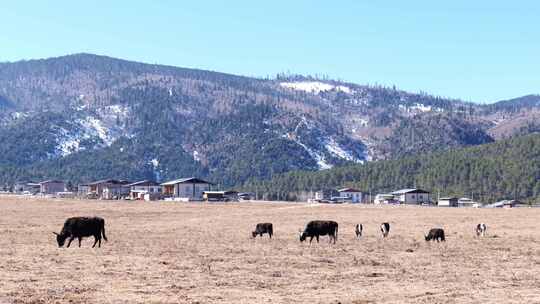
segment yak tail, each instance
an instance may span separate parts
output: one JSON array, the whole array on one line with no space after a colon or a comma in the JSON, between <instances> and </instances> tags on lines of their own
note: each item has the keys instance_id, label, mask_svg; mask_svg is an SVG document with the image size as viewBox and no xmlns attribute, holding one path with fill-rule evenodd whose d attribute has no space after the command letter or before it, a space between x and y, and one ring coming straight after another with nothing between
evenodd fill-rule
<instances>
[{"instance_id":1,"label":"yak tail","mask_svg":"<svg viewBox=\"0 0 540 304\"><path fill-rule=\"evenodd\" d=\"M105 227L105 223L103 220L101 227L101 233L103 237L104 240L107 241L108 241L108 240L105 234L105 230L104 225Z\"/></svg>"}]
</instances>

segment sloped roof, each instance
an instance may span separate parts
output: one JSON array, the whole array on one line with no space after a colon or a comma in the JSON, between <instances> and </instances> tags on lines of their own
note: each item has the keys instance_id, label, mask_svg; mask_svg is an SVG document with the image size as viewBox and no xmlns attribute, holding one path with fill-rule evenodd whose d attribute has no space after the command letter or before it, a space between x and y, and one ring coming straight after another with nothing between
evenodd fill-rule
<instances>
[{"instance_id":1,"label":"sloped roof","mask_svg":"<svg viewBox=\"0 0 540 304\"><path fill-rule=\"evenodd\" d=\"M443 197L439 198L439 200L456 200L459 198L455 197Z\"/></svg>"},{"instance_id":2,"label":"sloped roof","mask_svg":"<svg viewBox=\"0 0 540 304\"><path fill-rule=\"evenodd\" d=\"M31 183L35 184L35 182L31 180L22 180L18 181L14 184L27 184Z\"/></svg>"},{"instance_id":3,"label":"sloped roof","mask_svg":"<svg viewBox=\"0 0 540 304\"><path fill-rule=\"evenodd\" d=\"M344 189L339 189L338 192L363 192L359 190L354 188L342 188Z\"/></svg>"},{"instance_id":4,"label":"sloped roof","mask_svg":"<svg viewBox=\"0 0 540 304\"><path fill-rule=\"evenodd\" d=\"M410 189L403 189L392 192L392 194L397 195L405 194L410 193L430 193L430 192L420 189L412 188L408 188Z\"/></svg>"},{"instance_id":5,"label":"sloped roof","mask_svg":"<svg viewBox=\"0 0 540 304\"><path fill-rule=\"evenodd\" d=\"M192 177L188 178L184 178L168 181L160 184L164 186L168 185L172 185L186 183L191 183L208 184L213 185L213 184L209 182L198 178Z\"/></svg>"},{"instance_id":6,"label":"sloped roof","mask_svg":"<svg viewBox=\"0 0 540 304\"><path fill-rule=\"evenodd\" d=\"M141 181L136 182L129 184L125 185L130 187L134 186L157 186L160 184L154 181L147 180L143 180Z\"/></svg>"},{"instance_id":7,"label":"sloped roof","mask_svg":"<svg viewBox=\"0 0 540 304\"><path fill-rule=\"evenodd\" d=\"M106 184L128 184L131 182L124 180L106 179L102 180L101 180L89 183L88 185Z\"/></svg>"},{"instance_id":8,"label":"sloped roof","mask_svg":"<svg viewBox=\"0 0 540 304\"><path fill-rule=\"evenodd\" d=\"M55 183L64 183L63 181L57 180L44 180L46 181L42 181L37 184Z\"/></svg>"},{"instance_id":9,"label":"sloped roof","mask_svg":"<svg viewBox=\"0 0 540 304\"><path fill-rule=\"evenodd\" d=\"M521 201L517 200L503 200L490 204L486 205L483 207L490 208L494 208L506 206L510 206L523 205L523 204Z\"/></svg>"},{"instance_id":10,"label":"sloped roof","mask_svg":"<svg viewBox=\"0 0 540 304\"><path fill-rule=\"evenodd\" d=\"M228 191L203 191L203 193L208 194L218 194L227 195L238 194L238 192L236 191L230 190Z\"/></svg>"}]
</instances>

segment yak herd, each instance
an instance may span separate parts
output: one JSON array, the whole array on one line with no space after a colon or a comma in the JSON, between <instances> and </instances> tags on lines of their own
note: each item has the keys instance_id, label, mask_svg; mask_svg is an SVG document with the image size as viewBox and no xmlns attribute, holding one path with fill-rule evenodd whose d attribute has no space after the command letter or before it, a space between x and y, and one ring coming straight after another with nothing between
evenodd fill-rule
<instances>
[{"instance_id":1,"label":"yak herd","mask_svg":"<svg viewBox=\"0 0 540 304\"><path fill-rule=\"evenodd\" d=\"M59 248L64 245L66 240L68 240L67 247L69 247L74 239L78 238L79 247L81 247L81 240L85 237L94 236L94 243L92 247L96 246L101 247L101 239L107 240L105 233L105 222L103 218L97 217L73 217L66 220L60 233L53 232L56 236L57 241ZM338 234L338 223L334 221L313 220L307 223L304 230L299 232L299 240L302 242L309 238L310 244L314 238L319 242L319 237L328 235L330 242L336 243ZM258 234L261 238L265 233L271 238L273 237L273 223L260 223L256 225L255 230L251 233L254 239ZM425 241L430 241L445 242L445 233L443 229L439 228L432 228L425 237ZM478 237L486 235L487 227L485 223L481 223L476 226L475 231ZM388 237L390 230L390 224L387 222L380 224L380 229L383 238ZM358 223L355 227L355 233L357 238L362 238L363 225Z\"/></svg>"}]
</instances>

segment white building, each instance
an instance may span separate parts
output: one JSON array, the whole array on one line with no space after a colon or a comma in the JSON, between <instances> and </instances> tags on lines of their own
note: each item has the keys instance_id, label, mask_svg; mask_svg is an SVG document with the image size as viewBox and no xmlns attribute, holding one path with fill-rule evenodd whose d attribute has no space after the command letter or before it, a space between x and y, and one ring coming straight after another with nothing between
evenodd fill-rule
<instances>
[{"instance_id":1,"label":"white building","mask_svg":"<svg viewBox=\"0 0 540 304\"><path fill-rule=\"evenodd\" d=\"M470 207L477 208L481 207L481 204L477 202L474 202L472 199L468 198L460 198L458 201L458 207Z\"/></svg>"},{"instance_id":2,"label":"white building","mask_svg":"<svg viewBox=\"0 0 540 304\"><path fill-rule=\"evenodd\" d=\"M318 191L317 192L316 190L314 199L317 201L329 201L334 197L340 196L339 195L339 194L336 190L332 189L323 189Z\"/></svg>"},{"instance_id":3,"label":"white building","mask_svg":"<svg viewBox=\"0 0 540 304\"><path fill-rule=\"evenodd\" d=\"M156 198L161 194L161 186L157 182L146 180L142 180L144 181L139 181L125 186L130 188L130 199L137 199L141 200L146 198L144 197L147 196L151 199Z\"/></svg>"},{"instance_id":4,"label":"white building","mask_svg":"<svg viewBox=\"0 0 540 304\"><path fill-rule=\"evenodd\" d=\"M391 204L396 203L396 201L393 194L378 194L375 196L374 203L375 204Z\"/></svg>"},{"instance_id":5,"label":"white building","mask_svg":"<svg viewBox=\"0 0 540 304\"><path fill-rule=\"evenodd\" d=\"M430 203L430 192L424 190L418 189L412 188L414 189L404 189L396 191L392 193L399 202L403 204L417 204Z\"/></svg>"},{"instance_id":6,"label":"white building","mask_svg":"<svg viewBox=\"0 0 540 304\"><path fill-rule=\"evenodd\" d=\"M166 182L161 184L162 188L162 194L166 197L181 201L203 201L203 193L206 191L210 191L211 183L201 179L193 177L189 178L183 178Z\"/></svg>"},{"instance_id":7,"label":"white building","mask_svg":"<svg viewBox=\"0 0 540 304\"><path fill-rule=\"evenodd\" d=\"M338 196L343 197L350 198L351 202L354 203L363 203L365 198L362 191L352 188L342 188L344 189L339 189L338 191L340 195Z\"/></svg>"},{"instance_id":8,"label":"white building","mask_svg":"<svg viewBox=\"0 0 540 304\"><path fill-rule=\"evenodd\" d=\"M438 200L437 205L441 207L458 207L458 198L456 197L443 197Z\"/></svg>"},{"instance_id":9,"label":"white building","mask_svg":"<svg viewBox=\"0 0 540 304\"><path fill-rule=\"evenodd\" d=\"M483 206L483 207L488 208L505 208L524 207L530 207L530 206L518 200L504 200L497 202Z\"/></svg>"}]
</instances>

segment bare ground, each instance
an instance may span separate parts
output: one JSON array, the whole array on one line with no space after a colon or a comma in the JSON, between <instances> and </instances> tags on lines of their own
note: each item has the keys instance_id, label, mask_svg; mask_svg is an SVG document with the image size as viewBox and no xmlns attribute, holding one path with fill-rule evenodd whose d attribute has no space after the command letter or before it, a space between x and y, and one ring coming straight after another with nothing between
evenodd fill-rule
<instances>
[{"instance_id":1,"label":"bare ground","mask_svg":"<svg viewBox=\"0 0 540 304\"><path fill-rule=\"evenodd\" d=\"M404 207L368 207L347 205L263 204L248 203L228 205L50 200L2 196L0 202L0 303L306 303L540 303L540 240L538 235L539 209L455 209ZM86 239L80 249L74 241L71 248L58 248L52 231L59 231L66 217L80 215L97 215L105 218L108 241L99 248L91 249L93 239ZM331 219L339 222L339 236L337 245L328 244L325 236L320 243L299 243L297 231L311 219ZM256 222L274 222L275 239L250 239L250 233ZM432 227L443 227L447 234L447 243L425 243L423 233ZM488 224L488 237L480 239L473 236L473 228L478 221ZM382 240L378 227L385 220L392 225L389 239ZM354 238L355 223L364 223L364 236L360 241Z\"/></svg>"}]
</instances>

